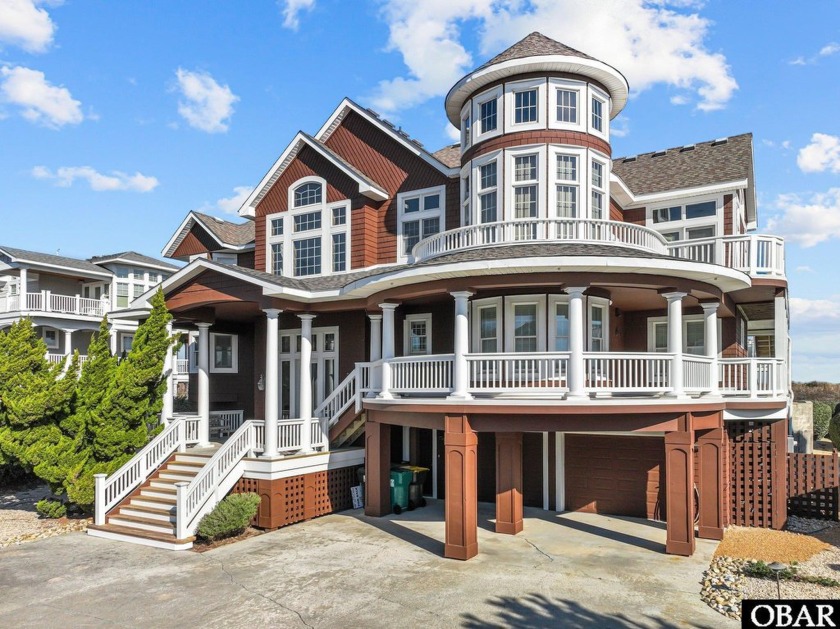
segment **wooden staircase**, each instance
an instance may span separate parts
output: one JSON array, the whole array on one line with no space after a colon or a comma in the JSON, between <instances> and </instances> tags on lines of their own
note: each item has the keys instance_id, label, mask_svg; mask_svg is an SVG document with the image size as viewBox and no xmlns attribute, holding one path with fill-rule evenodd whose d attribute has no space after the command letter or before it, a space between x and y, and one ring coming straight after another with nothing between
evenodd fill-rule
<instances>
[{"instance_id":1,"label":"wooden staircase","mask_svg":"<svg viewBox=\"0 0 840 629\"><path fill-rule=\"evenodd\" d=\"M190 482L213 456L216 446L202 448L189 448L185 452L172 454L157 471L109 512L104 525L91 524L88 528L88 533L95 536L169 549L190 549L195 538L176 539L176 482Z\"/></svg>"}]
</instances>

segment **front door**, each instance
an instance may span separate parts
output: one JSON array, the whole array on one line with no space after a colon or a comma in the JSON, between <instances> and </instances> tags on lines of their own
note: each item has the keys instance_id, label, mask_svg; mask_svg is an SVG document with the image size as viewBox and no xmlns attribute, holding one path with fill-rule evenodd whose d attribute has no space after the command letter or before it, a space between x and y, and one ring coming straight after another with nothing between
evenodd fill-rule
<instances>
[{"instance_id":1,"label":"front door","mask_svg":"<svg viewBox=\"0 0 840 629\"><path fill-rule=\"evenodd\" d=\"M312 352L310 370L312 393L312 411L330 395L338 383L336 382L338 363L338 327L333 327L313 328L312 339ZM300 352L301 341L300 330L291 330L280 334L280 402L281 418L299 418L301 413L299 402Z\"/></svg>"}]
</instances>

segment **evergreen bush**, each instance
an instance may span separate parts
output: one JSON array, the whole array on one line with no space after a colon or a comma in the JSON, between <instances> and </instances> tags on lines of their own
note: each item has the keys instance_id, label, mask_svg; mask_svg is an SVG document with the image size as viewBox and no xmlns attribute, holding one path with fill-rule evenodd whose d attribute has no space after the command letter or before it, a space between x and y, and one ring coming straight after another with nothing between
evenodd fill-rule
<instances>
[{"instance_id":1,"label":"evergreen bush","mask_svg":"<svg viewBox=\"0 0 840 629\"><path fill-rule=\"evenodd\" d=\"M835 448L840 450L840 411L831 418L828 431L828 436Z\"/></svg>"},{"instance_id":2,"label":"evergreen bush","mask_svg":"<svg viewBox=\"0 0 840 629\"><path fill-rule=\"evenodd\" d=\"M813 417L814 439L822 439L827 435L829 428L829 424L832 417L833 405L827 402L815 401L813 404Z\"/></svg>"},{"instance_id":3,"label":"evergreen bush","mask_svg":"<svg viewBox=\"0 0 840 629\"><path fill-rule=\"evenodd\" d=\"M36 511L43 517L52 519L56 519L64 517L67 515L67 510L66 505L59 500L51 499L42 499L36 503Z\"/></svg>"},{"instance_id":4,"label":"evergreen bush","mask_svg":"<svg viewBox=\"0 0 840 629\"><path fill-rule=\"evenodd\" d=\"M241 494L232 494L223 499L217 506L200 521L197 532L199 538L210 541L238 535L244 531L251 520L256 514L260 504L260 497L254 493L243 493Z\"/></svg>"}]
</instances>

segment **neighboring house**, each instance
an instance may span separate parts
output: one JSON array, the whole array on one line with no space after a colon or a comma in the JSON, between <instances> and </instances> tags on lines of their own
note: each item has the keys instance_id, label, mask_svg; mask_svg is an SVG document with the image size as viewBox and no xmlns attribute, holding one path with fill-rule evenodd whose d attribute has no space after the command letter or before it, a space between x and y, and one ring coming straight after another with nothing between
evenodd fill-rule
<instances>
[{"instance_id":1,"label":"neighboring house","mask_svg":"<svg viewBox=\"0 0 840 629\"><path fill-rule=\"evenodd\" d=\"M131 301L157 286L179 269L176 265L133 252L94 257L86 260L13 248L0 245L0 329L9 326L23 317L29 317L48 349L48 359L55 363L77 350L85 361L91 337L106 314L111 320L111 352L120 355L130 350L137 326L136 321L117 321L109 316L127 307Z\"/></svg>"},{"instance_id":2,"label":"neighboring house","mask_svg":"<svg viewBox=\"0 0 840 629\"><path fill-rule=\"evenodd\" d=\"M446 557L466 559L477 554L476 501L496 501L496 531L514 534L522 529L522 506L634 516L666 521L666 552L690 556L696 534L716 539L751 495L778 505L764 526L782 526L786 492L783 473L790 396L787 290L782 239L750 233L757 226L751 134L737 135L624 158L612 158L609 123L626 105L630 88L619 70L535 32L461 79L445 97L446 118L461 131L461 143L433 153L372 111L345 99L314 135L297 134L242 206L242 225L190 213L167 244L164 255L191 262L162 284L177 326L192 330L196 416L175 418L158 443L154 463L137 478L135 463L99 484L95 533L137 540L138 528L156 532L159 545L187 546L200 516L228 491L258 491L263 499L257 523L270 529L338 508L355 476L347 469L365 458L367 515L390 514L389 467L405 460L432 469L422 491L446 501ZM763 464L774 468L773 484L732 493L731 444L752 431L767 431ZM212 429L219 438L233 432L220 451L173 454L189 445L210 443ZM155 479L148 477L172 455Z\"/></svg>"}]
</instances>

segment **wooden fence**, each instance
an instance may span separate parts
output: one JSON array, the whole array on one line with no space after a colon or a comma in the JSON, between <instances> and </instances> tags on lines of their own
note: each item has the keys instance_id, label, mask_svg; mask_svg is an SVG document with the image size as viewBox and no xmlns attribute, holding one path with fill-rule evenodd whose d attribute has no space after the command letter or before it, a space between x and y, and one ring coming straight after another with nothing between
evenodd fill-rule
<instances>
[{"instance_id":1,"label":"wooden fence","mask_svg":"<svg viewBox=\"0 0 840 629\"><path fill-rule=\"evenodd\" d=\"M818 519L833 520L840 520L840 456L835 450L831 455L795 453L788 453L788 514Z\"/></svg>"},{"instance_id":2,"label":"wooden fence","mask_svg":"<svg viewBox=\"0 0 840 629\"><path fill-rule=\"evenodd\" d=\"M776 460L774 456L774 443L771 424L748 421L735 421L726 423L729 458L730 487L729 506L729 523L733 525L772 528L774 519L773 483Z\"/></svg>"}]
</instances>

